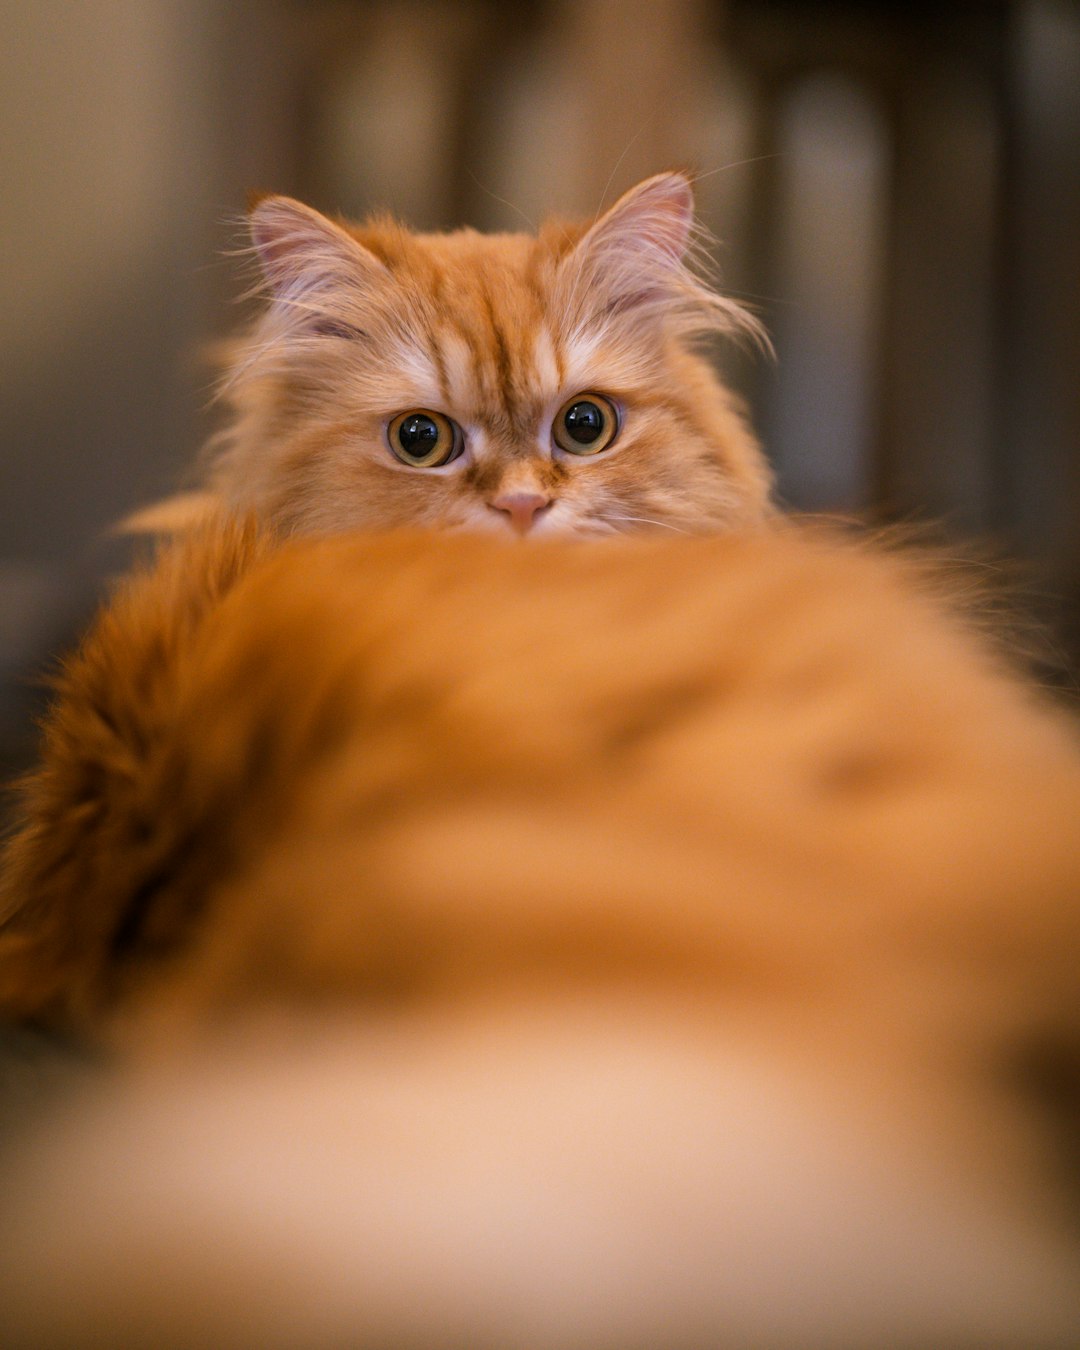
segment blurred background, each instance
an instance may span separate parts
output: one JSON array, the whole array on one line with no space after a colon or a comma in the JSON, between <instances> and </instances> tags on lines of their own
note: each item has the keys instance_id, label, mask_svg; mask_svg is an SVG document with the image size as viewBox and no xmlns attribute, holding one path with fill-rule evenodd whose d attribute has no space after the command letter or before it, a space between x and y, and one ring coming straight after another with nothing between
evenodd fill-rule
<instances>
[{"instance_id":1,"label":"blurred background","mask_svg":"<svg viewBox=\"0 0 1080 1350\"><path fill-rule=\"evenodd\" d=\"M748 0L1 0L0 30L0 767L17 767L31 746L32 678L84 620L123 551L106 529L129 509L175 487L213 423L210 374L198 356L202 341L235 325L241 276L228 256L248 189L278 190L351 215L386 205L421 228L529 229L547 210L591 214L640 177L670 165L692 167L726 289L758 307L777 343L778 363L720 352L727 374L750 401L789 505L943 522L947 532L984 535L1033 564L1043 602L1074 659L1080 640L1080 6L1070 0L904 4Z\"/></svg>"}]
</instances>

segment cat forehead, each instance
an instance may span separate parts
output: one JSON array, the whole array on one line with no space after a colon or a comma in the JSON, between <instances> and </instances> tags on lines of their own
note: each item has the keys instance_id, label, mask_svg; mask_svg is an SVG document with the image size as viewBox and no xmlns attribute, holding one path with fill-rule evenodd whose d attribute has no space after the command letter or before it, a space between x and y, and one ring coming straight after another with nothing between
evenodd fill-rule
<instances>
[{"instance_id":1,"label":"cat forehead","mask_svg":"<svg viewBox=\"0 0 1080 1350\"><path fill-rule=\"evenodd\" d=\"M564 331L558 304L557 266L561 250L548 248L545 239L521 234L484 235L468 229L446 234L413 234L392 226L376 233L357 231L357 237L386 263L397 284L389 304L401 304L393 362L398 372L408 375L416 396L429 402L523 426L537 416L540 406L589 365L588 343Z\"/></svg>"},{"instance_id":2,"label":"cat forehead","mask_svg":"<svg viewBox=\"0 0 1080 1350\"><path fill-rule=\"evenodd\" d=\"M414 232L387 218L375 218L349 228L355 238L382 261L392 272L399 275L415 268L422 272L443 271L466 279L478 269L495 269L514 274L545 260L557 262L572 248L584 231L584 224L553 219L546 221L536 235L510 232L483 233L468 227L446 232Z\"/></svg>"},{"instance_id":3,"label":"cat forehead","mask_svg":"<svg viewBox=\"0 0 1080 1350\"><path fill-rule=\"evenodd\" d=\"M526 235L502 234L488 236L468 228L444 234L415 234L401 228L388 226L374 229L358 229L354 232L359 241L384 264L400 286L408 290L424 292L434 299L450 294L459 301L477 293L484 283L521 286L534 265L538 242Z\"/></svg>"},{"instance_id":4,"label":"cat forehead","mask_svg":"<svg viewBox=\"0 0 1080 1350\"><path fill-rule=\"evenodd\" d=\"M489 299L478 305L446 305L426 323L412 323L400 335L394 358L395 373L408 376L414 397L454 414L486 422L494 429L501 426L519 436L532 433L545 408L555 398L597 382L624 384L635 374L590 333L562 329L556 318L542 310L524 320L512 304L503 307Z\"/></svg>"},{"instance_id":5,"label":"cat forehead","mask_svg":"<svg viewBox=\"0 0 1080 1350\"><path fill-rule=\"evenodd\" d=\"M397 297L422 316L473 331L496 327L511 340L518 332L559 318L560 298L565 291L565 269L560 265L575 241L571 227L542 229L539 236L509 233L485 235L469 228L441 234L416 234L388 221L382 227L357 230L357 238L384 263L396 282Z\"/></svg>"}]
</instances>

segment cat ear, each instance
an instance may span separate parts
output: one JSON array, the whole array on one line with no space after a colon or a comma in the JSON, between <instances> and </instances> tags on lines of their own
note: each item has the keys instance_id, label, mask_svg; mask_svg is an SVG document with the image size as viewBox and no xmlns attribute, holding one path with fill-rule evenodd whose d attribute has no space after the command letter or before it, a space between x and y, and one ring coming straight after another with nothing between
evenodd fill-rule
<instances>
[{"instance_id":1,"label":"cat ear","mask_svg":"<svg viewBox=\"0 0 1080 1350\"><path fill-rule=\"evenodd\" d=\"M650 177L627 192L589 228L570 254L578 268L588 275L588 283L604 296L606 313L658 301L677 287L684 273L684 258L690 242L694 218L693 190L685 174L671 172Z\"/></svg>"},{"instance_id":2,"label":"cat ear","mask_svg":"<svg viewBox=\"0 0 1080 1350\"><path fill-rule=\"evenodd\" d=\"M305 204L281 195L261 198L248 216L252 243L274 300L284 307L293 309L298 319L306 314L309 326L336 336L348 336L357 301L373 286L389 278L385 265L343 228Z\"/></svg>"},{"instance_id":3,"label":"cat ear","mask_svg":"<svg viewBox=\"0 0 1080 1350\"><path fill-rule=\"evenodd\" d=\"M638 323L664 323L690 341L700 334L720 332L751 339L765 351L771 350L766 332L758 320L735 301L717 292L688 262L687 255L695 238L694 203L690 179L683 173L673 172L652 176L628 191L587 230L564 261L570 283L565 306L573 324L598 328L618 314ZM631 325L624 321L619 331L627 332Z\"/></svg>"}]
</instances>

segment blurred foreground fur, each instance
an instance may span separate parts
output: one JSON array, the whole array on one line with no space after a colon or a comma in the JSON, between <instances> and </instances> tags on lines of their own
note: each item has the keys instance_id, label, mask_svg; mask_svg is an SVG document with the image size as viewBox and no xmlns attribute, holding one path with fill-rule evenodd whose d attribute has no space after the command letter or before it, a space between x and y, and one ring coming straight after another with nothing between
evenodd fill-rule
<instances>
[{"instance_id":1,"label":"blurred foreground fur","mask_svg":"<svg viewBox=\"0 0 1080 1350\"><path fill-rule=\"evenodd\" d=\"M121 590L64 671L1 877L0 1003L9 1018L104 1041L117 1063L109 1081L13 1160L0 1289L0 1340L12 1345L605 1347L1072 1346L1080 1337L1080 1243L1076 1227L1080 758L1075 728L928 595L917 566L789 524L715 538L554 541L520 549L483 536L402 534L277 542L225 524L181 541Z\"/></svg>"}]
</instances>

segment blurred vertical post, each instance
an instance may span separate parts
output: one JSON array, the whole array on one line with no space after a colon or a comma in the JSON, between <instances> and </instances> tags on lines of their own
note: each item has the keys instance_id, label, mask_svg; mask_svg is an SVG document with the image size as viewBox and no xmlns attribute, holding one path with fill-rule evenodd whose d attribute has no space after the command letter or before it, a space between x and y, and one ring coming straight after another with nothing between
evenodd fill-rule
<instances>
[{"instance_id":1,"label":"blurred vertical post","mask_svg":"<svg viewBox=\"0 0 1080 1350\"><path fill-rule=\"evenodd\" d=\"M486 169L500 184L499 190L529 221L552 209L575 215L593 215L634 182L665 168L699 169L702 150L711 144L710 78L714 72L709 42L716 7L688 0L552 0L544 24L526 58L519 52L514 69L500 72L500 122L491 130Z\"/></svg>"},{"instance_id":2,"label":"blurred vertical post","mask_svg":"<svg viewBox=\"0 0 1080 1350\"><path fill-rule=\"evenodd\" d=\"M865 88L851 79L818 73L796 82L782 99L777 114L775 289L783 298L774 319L774 335L782 374L767 420L767 438L787 493L804 509L855 510L868 506L875 483L878 380L877 337L881 320L888 157L887 134L877 107Z\"/></svg>"},{"instance_id":3,"label":"blurred vertical post","mask_svg":"<svg viewBox=\"0 0 1080 1350\"><path fill-rule=\"evenodd\" d=\"M1080 654L1080 9L1068 0L1030 0L1017 9L1009 93L1016 113L1009 144L1015 167L1013 191L1005 204L1010 262L1008 301L1003 316L1003 366L997 407L1001 430L1000 472L1008 508L1005 521L1015 544L1027 555L1042 558L1050 584L1070 597L1073 649Z\"/></svg>"}]
</instances>

